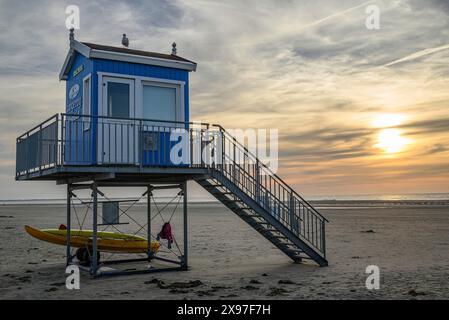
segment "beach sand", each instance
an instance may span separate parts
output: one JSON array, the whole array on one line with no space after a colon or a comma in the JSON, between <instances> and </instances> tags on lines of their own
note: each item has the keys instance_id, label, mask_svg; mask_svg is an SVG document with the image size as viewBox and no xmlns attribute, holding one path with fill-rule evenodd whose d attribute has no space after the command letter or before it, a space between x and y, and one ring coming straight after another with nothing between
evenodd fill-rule
<instances>
[{"instance_id":1,"label":"beach sand","mask_svg":"<svg viewBox=\"0 0 449 320\"><path fill-rule=\"evenodd\" d=\"M26 224L42 228L49 227L53 228L65 222L65 207L61 205L0 205L0 299L6 299L178 299L416 299L449 299L449 206L415 205L376 205L360 208L353 204L349 208L336 202L319 210L332 222L327 227L327 242L329 267L321 268L312 263L295 264L287 257L225 207L217 203L189 203L189 228L190 232L189 271L91 279L87 273L81 273L81 290L67 290L65 286L65 247L53 245L36 240L24 232L23 228ZM381 281L379 290L367 290L365 286L366 275L365 268L369 265L377 265L380 269ZM182 226L179 209L172 223L175 236L182 241ZM145 206L138 206L130 211L131 215L140 221L144 220ZM176 282L186 282L198 280L191 288L164 288ZM160 227L161 221L154 220L154 230ZM82 216L82 208L78 208L78 214ZM106 254L101 258L108 259Z\"/></svg>"}]
</instances>

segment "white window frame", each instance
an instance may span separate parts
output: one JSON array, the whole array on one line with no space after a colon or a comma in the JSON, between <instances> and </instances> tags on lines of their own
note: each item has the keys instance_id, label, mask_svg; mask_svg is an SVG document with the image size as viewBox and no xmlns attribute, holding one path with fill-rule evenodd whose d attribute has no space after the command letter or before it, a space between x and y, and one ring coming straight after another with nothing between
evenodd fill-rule
<instances>
[{"instance_id":1,"label":"white window frame","mask_svg":"<svg viewBox=\"0 0 449 320\"><path fill-rule=\"evenodd\" d=\"M144 109L143 111L144 103L143 98L144 98L143 94L144 86L149 86L167 88L175 89L176 94L175 101L175 120L172 121L183 121L182 118L182 113L181 108L182 110L181 99L180 86L175 84L164 83L152 81L141 81L141 96L142 102L141 100L142 107L141 114L143 119ZM176 126L173 122L172 126ZM152 120L159 120L157 119L149 119Z\"/></svg>"},{"instance_id":2,"label":"white window frame","mask_svg":"<svg viewBox=\"0 0 449 320\"><path fill-rule=\"evenodd\" d=\"M121 77L106 76L102 78L102 83L111 82L117 83L128 84L130 92L129 93L130 102L129 108L130 106L129 113L129 118L135 118L136 114L135 97L135 83L134 79ZM99 114L103 116L109 117L109 112L107 103L101 106L102 111L103 112ZM102 103L107 99L108 87L103 88L102 84Z\"/></svg>"},{"instance_id":3,"label":"white window frame","mask_svg":"<svg viewBox=\"0 0 449 320\"><path fill-rule=\"evenodd\" d=\"M90 74L85 77L84 77L82 82L83 92L82 109L82 113L83 117L81 117L83 122L83 126L85 131L90 130L91 126L90 123L92 118L83 116L91 116L92 112L92 79L91 74ZM85 84L88 80L89 84L89 87L88 92L89 102L86 107L86 99Z\"/></svg>"},{"instance_id":4,"label":"white window frame","mask_svg":"<svg viewBox=\"0 0 449 320\"><path fill-rule=\"evenodd\" d=\"M102 96L102 89L103 77L113 77L134 80L135 90L134 103L135 101L135 118L143 119L143 86L147 83L164 86L171 86L176 87L177 91L176 121L182 122L186 122L185 107L185 99L184 94L185 82L183 81L165 79L149 77L136 76L116 73L102 72L97 72L98 78L98 93L99 91L98 100L99 98L98 105L100 109L103 109ZM107 110L99 110L99 115L106 115Z\"/></svg>"}]
</instances>

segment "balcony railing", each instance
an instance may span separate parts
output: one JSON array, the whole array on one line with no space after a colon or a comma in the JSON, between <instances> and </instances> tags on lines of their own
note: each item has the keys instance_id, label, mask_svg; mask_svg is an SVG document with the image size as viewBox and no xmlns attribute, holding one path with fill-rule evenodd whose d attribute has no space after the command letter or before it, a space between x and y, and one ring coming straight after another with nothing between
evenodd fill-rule
<instances>
[{"instance_id":1,"label":"balcony railing","mask_svg":"<svg viewBox=\"0 0 449 320\"><path fill-rule=\"evenodd\" d=\"M16 145L16 177L56 166L62 164L61 154L60 150L62 145L61 140L59 124L59 115L55 115L33 128L17 138Z\"/></svg>"},{"instance_id":2,"label":"balcony railing","mask_svg":"<svg viewBox=\"0 0 449 320\"><path fill-rule=\"evenodd\" d=\"M21 176L55 167L72 166L122 165L133 166L186 166L205 167L205 160L212 158L202 153L220 131L220 127L199 123L112 117L57 114L18 137L16 143L16 178ZM177 155L175 145L180 145L182 148Z\"/></svg>"}]
</instances>

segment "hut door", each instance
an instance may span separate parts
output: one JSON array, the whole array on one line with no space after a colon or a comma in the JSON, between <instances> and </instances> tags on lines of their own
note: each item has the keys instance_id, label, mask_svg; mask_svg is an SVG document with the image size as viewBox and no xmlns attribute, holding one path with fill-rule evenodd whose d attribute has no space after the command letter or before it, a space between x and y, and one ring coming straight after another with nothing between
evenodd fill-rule
<instances>
[{"instance_id":1,"label":"hut door","mask_svg":"<svg viewBox=\"0 0 449 320\"><path fill-rule=\"evenodd\" d=\"M138 135L136 121L131 119L135 117L134 90L134 80L111 77L102 77L102 110L101 115L106 117L99 119L99 143L100 159L101 163L116 164L134 164L138 163L137 148Z\"/></svg>"}]
</instances>

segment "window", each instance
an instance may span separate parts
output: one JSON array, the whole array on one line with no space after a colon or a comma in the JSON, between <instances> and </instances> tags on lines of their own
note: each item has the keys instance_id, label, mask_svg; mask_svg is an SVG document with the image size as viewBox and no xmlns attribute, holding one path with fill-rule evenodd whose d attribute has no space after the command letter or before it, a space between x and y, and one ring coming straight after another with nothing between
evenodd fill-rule
<instances>
[{"instance_id":1,"label":"window","mask_svg":"<svg viewBox=\"0 0 449 320\"><path fill-rule=\"evenodd\" d=\"M149 85L143 85L143 118L153 120L177 121L177 114L176 110L177 104L177 92L176 87L165 86Z\"/></svg>"},{"instance_id":2,"label":"window","mask_svg":"<svg viewBox=\"0 0 449 320\"><path fill-rule=\"evenodd\" d=\"M83 92L82 115L89 116L91 115L91 91L90 87L91 81L90 82L91 78L90 75L83 80ZM89 130L90 128L90 117L81 117L82 120L84 125L84 130Z\"/></svg>"},{"instance_id":3,"label":"window","mask_svg":"<svg viewBox=\"0 0 449 320\"><path fill-rule=\"evenodd\" d=\"M113 117L126 118L130 118L130 85L126 83L112 82L108 82L107 99L108 116Z\"/></svg>"}]
</instances>

